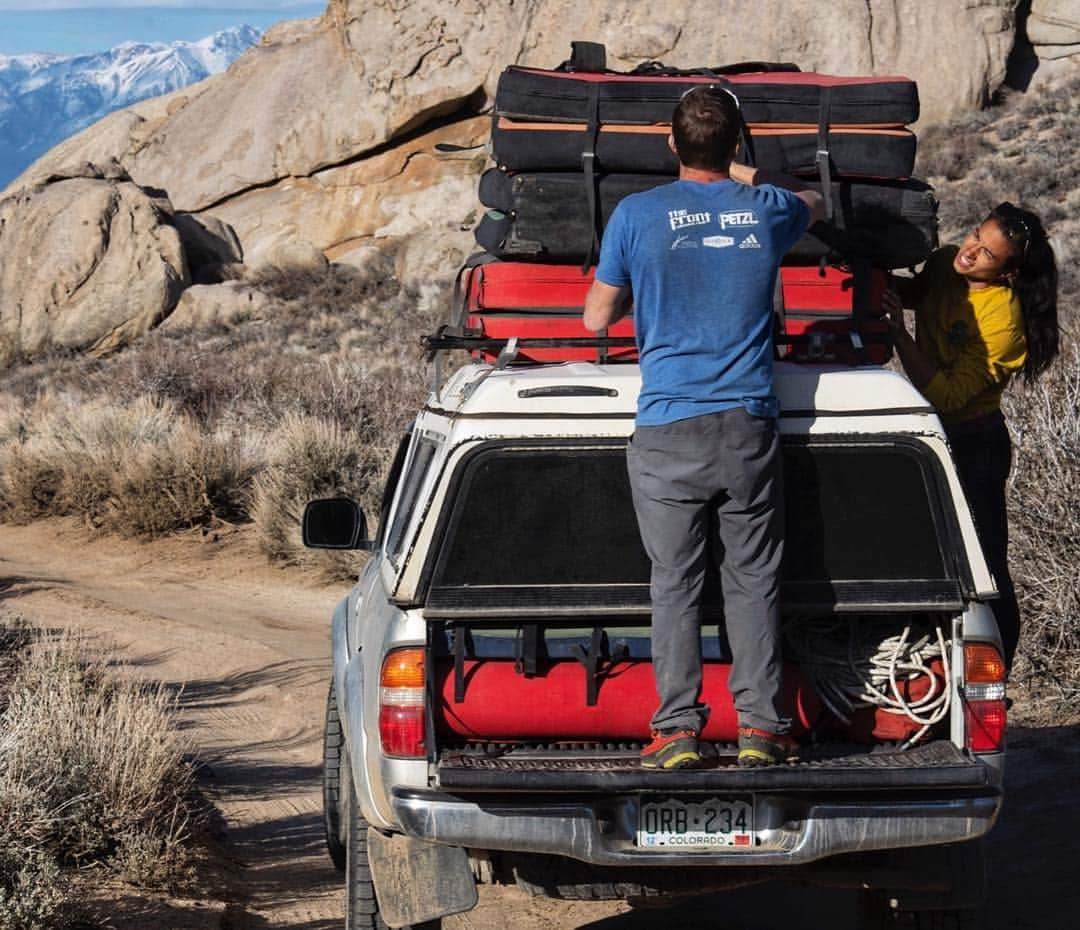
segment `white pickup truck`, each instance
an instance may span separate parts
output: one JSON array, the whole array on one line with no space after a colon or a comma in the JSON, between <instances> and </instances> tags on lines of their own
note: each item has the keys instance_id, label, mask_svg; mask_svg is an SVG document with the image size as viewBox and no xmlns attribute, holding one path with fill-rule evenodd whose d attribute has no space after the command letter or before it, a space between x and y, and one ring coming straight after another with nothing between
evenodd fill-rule
<instances>
[{"instance_id":1,"label":"white pickup truck","mask_svg":"<svg viewBox=\"0 0 1080 930\"><path fill-rule=\"evenodd\" d=\"M1000 811L1006 689L999 637L987 601L996 595L938 418L905 378L880 368L777 363L787 500L787 535L782 600L787 623L789 692L804 748L800 761L756 770L735 766L733 713L725 683L729 660L718 602L706 605L702 627L706 698L712 706L709 765L675 772L643 771L637 757L655 701L650 664L648 570L630 500L624 460L641 378L636 365L581 362L508 368L474 361L454 373L419 410L394 463L374 540L357 505L345 499L312 501L305 516L305 541L312 546L371 549L367 568L333 616L333 673L327 713L325 772L327 839L333 859L346 873L348 928L438 926L442 917L475 906L479 882L512 882L531 893L566 898L656 900L779 878L858 888L862 925L977 928L985 883L982 841Z\"/></svg>"}]
</instances>

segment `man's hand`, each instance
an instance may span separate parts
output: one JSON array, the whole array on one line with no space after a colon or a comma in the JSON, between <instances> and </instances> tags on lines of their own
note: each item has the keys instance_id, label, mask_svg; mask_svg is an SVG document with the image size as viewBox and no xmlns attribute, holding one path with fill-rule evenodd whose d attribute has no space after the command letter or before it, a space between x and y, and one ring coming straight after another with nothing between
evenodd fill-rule
<instances>
[{"instance_id":1,"label":"man's hand","mask_svg":"<svg viewBox=\"0 0 1080 930\"><path fill-rule=\"evenodd\" d=\"M759 169L732 162L730 169L730 176L733 180L749 185L769 184L791 191L807 205L810 214L809 227L826 218L824 199L821 194L811 188L801 180L777 171Z\"/></svg>"},{"instance_id":2,"label":"man's hand","mask_svg":"<svg viewBox=\"0 0 1080 930\"><path fill-rule=\"evenodd\" d=\"M600 332L626 315L632 304L630 287L618 288L595 279L586 297L583 319L584 327L592 332Z\"/></svg>"}]
</instances>

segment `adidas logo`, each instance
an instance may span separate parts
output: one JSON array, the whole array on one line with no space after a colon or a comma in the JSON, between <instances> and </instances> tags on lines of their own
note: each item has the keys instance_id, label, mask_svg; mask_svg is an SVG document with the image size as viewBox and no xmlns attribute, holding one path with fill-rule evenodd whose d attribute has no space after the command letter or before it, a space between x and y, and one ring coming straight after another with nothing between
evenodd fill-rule
<instances>
[{"instance_id":1,"label":"adidas logo","mask_svg":"<svg viewBox=\"0 0 1080 930\"><path fill-rule=\"evenodd\" d=\"M755 235L751 233L740 243L739 247L740 249L761 248L761 246Z\"/></svg>"}]
</instances>

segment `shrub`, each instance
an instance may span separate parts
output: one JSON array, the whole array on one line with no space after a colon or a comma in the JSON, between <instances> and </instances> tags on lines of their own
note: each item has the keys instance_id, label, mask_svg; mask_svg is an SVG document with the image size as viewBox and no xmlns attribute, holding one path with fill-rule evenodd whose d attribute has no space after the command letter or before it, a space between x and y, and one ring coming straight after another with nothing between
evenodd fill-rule
<instances>
[{"instance_id":1,"label":"shrub","mask_svg":"<svg viewBox=\"0 0 1080 930\"><path fill-rule=\"evenodd\" d=\"M0 930L29 930L52 926L60 915L66 896L60 869L55 857L44 845L59 814L46 808L40 793L19 782L0 763ZM10 737L0 735L0 759L7 755Z\"/></svg>"},{"instance_id":2,"label":"shrub","mask_svg":"<svg viewBox=\"0 0 1080 930\"><path fill-rule=\"evenodd\" d=\"M1080 562L1080 351L1075 340L1069 337L1061 357L1042 380L1030 388L1016 390L1005 402L1015 446L1014 471L1010 496L1011 558L1024 621L1022 677L1052 684L1063 700L1072 701L1080 696L1080 593L1075 573Z\"/></svg>"},{"instance_id":3,"label":"shrub","mask_svg":"<svg viewBox=\"0 0 1080 930\"><path fill-rule=\"evenodd\" d=\"M300 523L305 504L313 498L344 495L362 499L383 465L361 435L344 429L332 421L294 414L287 417L271 439L271 461L256 479L252 512L262 546L272 558L294 564L315 560L332 574L355 574L357 561L352 554L326 552L315 558L302 545Z\"/></svg>"},{"instance_id":4,"label":"shrub","mask_svg":"<svg viewBox=\"0 0 1080 930\"><path fill-rule=\"evenodd\" d=\"M172 728L176 699L160 687L147 687L112 676L103 660L94 657L86 643L70 635L44 635L20 626L0 630L0 647L6 674L0 691L0 930L60 927L67 907L64 866L81 867L92 865L139 885L170 887L189 881L192 856L191 836L204 815L193 793L194 773Z\"/></svg>"},{"instance_id":5,"label":"shrub","mask_svg":"<svg viewBox=\"0 0 1080 930\"><path fill-rule=\"evenodd\" d=\"M49 800L49 808L57 813L48 842L61 863L75 865L106 861L117 852L122 836L132 831L160 831L163 825L174 825L169 834L171 845L180 845L187 837L189 816L185 813L194 778L181 746L170 733L176 700L160 687L148 688L109 676L102 661L89 657L88 645L73 637L62 635L42 639L29 650L9 687L3 725L10 738L3 765L11 776Z\"/></svg>"},{"instance_id":6,"label":"shrub","mask_svg":"<svg viewBox=\"0 0 1080 930\"><path fill-rule=\"evenodd\" d=\"M60 354L9 370L0 380L7 402L0 412L0 519L22 523L53 515L80 515L100 530L150 537L191 526L258 519L261 540L270 556L298 562L300 497L327 482L322 471L300 478L302 468L326 468L326 459L314 454L290 464L285 457L307 447L289 444L297 423L307 420L337 429L338 456L349 476L338 489L361 498L369 514L377 511L381 479L403 427L427 391L418 337L444 315L439 287L417 292L402 287L392 276L392 257L374 261L364 272L333 265L325 273L265 271L252 279L278 303L265 319L189 333L155 332L112 358L84 359ZM253 509L253 475L266 470L258 516ZM287 515L270 515L270 501L291 501ZM290 491L282 483L296 478Z\"/></svg>"}]
</instances>

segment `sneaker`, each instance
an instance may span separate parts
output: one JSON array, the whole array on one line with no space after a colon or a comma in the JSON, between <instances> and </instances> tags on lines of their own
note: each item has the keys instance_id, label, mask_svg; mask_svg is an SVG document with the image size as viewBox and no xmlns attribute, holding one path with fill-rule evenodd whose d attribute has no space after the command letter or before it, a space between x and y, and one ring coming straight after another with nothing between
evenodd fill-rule
<instances>
[{"instance_id":1,"label":"sneaker","mask_svg":"<svg viewBox=\"0 0 1080 930\"><path fill-rule=\"evenodd\" d=\"M748 727L741 727L738 732L739 740L738 765L745 767L767 766L797 760L798 743L791 737Z\"/></svg>"},{"instance_id":2,"label":"sneaker","mask_svg":"<svg viewBox=\"0 0 1080 930\"><path fill-rule=\"evenodd\" d=\"M652 769L673 770L692 767L700 764L701 758L699 751L697 734L694 730L673 728L651 732L652 740L640 753L640 763L643 768Z\"/></svg>"}]
</instances>

